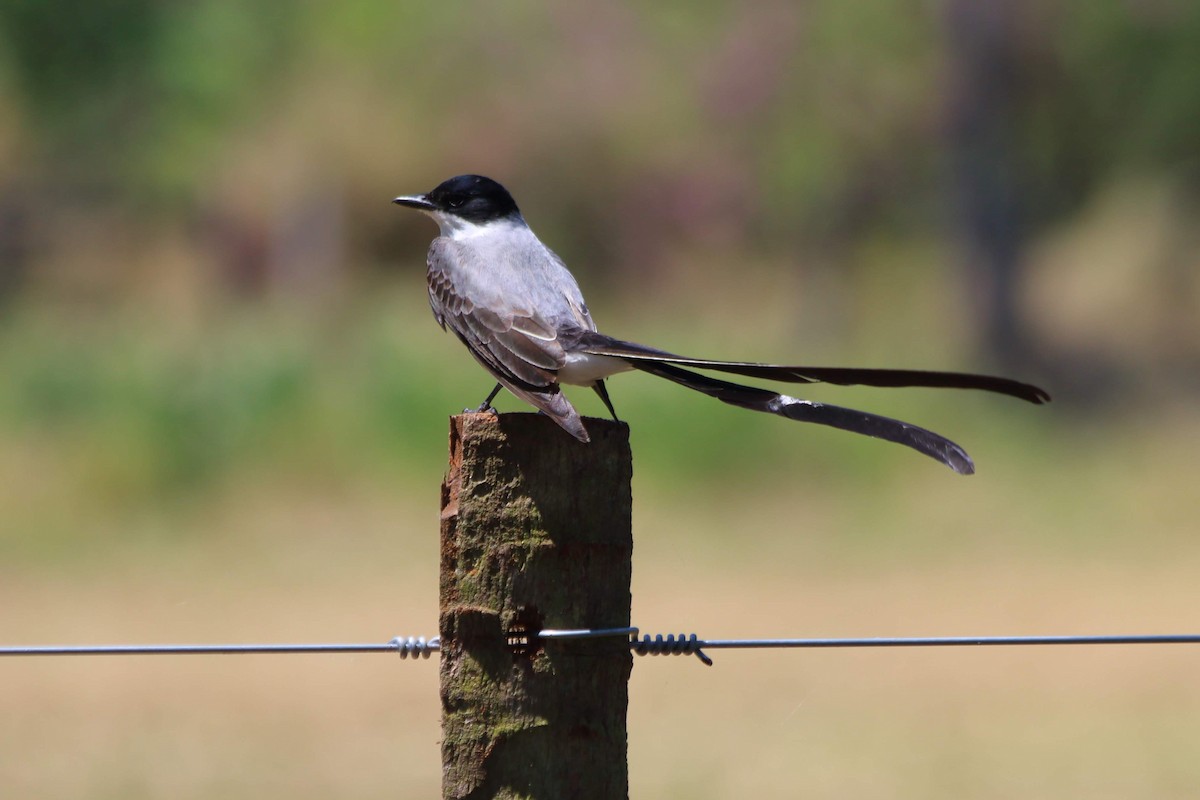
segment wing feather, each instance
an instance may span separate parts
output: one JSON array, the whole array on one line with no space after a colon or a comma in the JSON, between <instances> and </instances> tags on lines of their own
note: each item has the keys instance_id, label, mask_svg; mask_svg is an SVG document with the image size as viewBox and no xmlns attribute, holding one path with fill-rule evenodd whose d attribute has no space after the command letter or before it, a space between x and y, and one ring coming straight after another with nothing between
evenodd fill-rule
<instances>
[{"instance_id":1,"label":"wing feather","mask_svg":"<svg viewBox=\"0 0 1200 800\"><path fill-rule=\"evenodd\" d=\"M528 391L544 390L557 384L556 372L566 363L566 354L553 326L533 313L491 302L486 290L471 283L470 276L483 273L487 265L462 265L461 261L472 257L469 251L443 236L433 241L428 258L428 288L434 317L445 327L449 326L481 363L503 382L517 385Z\"/></svg>"}]
</instances>

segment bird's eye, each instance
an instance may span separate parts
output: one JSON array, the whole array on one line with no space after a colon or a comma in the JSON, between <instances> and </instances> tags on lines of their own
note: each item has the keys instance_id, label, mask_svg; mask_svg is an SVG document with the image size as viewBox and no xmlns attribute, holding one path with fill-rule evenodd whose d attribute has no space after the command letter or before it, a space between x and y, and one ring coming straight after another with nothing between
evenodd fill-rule
<instances>
[{"instance_id":1,"label":"bird's eye","mask_svg":"<svg viewBox=\"0 0 1200 800\"><path fill-rule=\"evenodd\" d=\"M460 196L451 198L447 202L448 206L452 208L458 208L462 206L466 199Z\"/></svg>"}]
</instances>

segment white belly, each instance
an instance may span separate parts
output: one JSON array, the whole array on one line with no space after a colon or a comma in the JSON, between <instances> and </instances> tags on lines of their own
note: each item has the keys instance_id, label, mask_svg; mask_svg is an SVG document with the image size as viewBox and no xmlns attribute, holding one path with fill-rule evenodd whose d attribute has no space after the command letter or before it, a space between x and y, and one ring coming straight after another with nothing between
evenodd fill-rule
<instances>
[{"instance_id":1,"label":"white belly","mask_svg":"<svg viewBox=\"0 0 1200 800\"><path fill-rule=\"evenodd\" d=\"M598 380L605 378L613 374L631 370L631 366L623 360L607 356L582 353L567 354L566 364L558 372L558 378L560 383L575 385L590 386Z\"/></svg>"}]
</instances>

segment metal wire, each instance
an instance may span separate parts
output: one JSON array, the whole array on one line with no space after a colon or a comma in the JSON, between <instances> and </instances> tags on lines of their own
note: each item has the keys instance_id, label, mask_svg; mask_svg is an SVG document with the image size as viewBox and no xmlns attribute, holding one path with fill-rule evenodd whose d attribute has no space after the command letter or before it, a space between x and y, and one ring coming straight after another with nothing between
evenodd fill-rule
<instances>
[{"instance_id":1,"label":"metal wire","mask_svg":"<svg viewBox=\"0 0 1200 800\"><path fill-rule=\"evenodd\" d=\"M431 652L440 649L439 636L428 640L423 637L396 637L387 643L325 643L303 644L222 644L206 645L186 644L164 645L24 646L0 648L0 656L83 656L106 655L193 655L362 653L387 652L397 653L403 658L428 658Z\"/></svg>"},{"instance_id":2,"label":"metal wire","mask_svg":"<svg viewBox=\"0 0 1200 800\"><path fill-rule=\"evenodd\" d=\"M652 638L648 635L630 642L637 655L681 655L694 654L711 667L712 661L701 649L827 648L990 646L1101 645L1194 644L1200 644L1200 634L1132 635L939 637L756 639L725 639L703 640L693 634L687 637L681 635Z\"/></svg>"},{"instance_id":3,"label":"metal wire","mask_svg":"<svg viewBox=\"0 0 1200 800\"><path fill-rule=\"evenodd\" d=\"M1008 636L856 638L761 639L702 640L701 646L712 649L725 648L805 648L971 646L1089 645L1200 644L1200 634L1166 634L1162 635L1094 635L1072 636Z\"/></svg>"},{"instance_id":4,"label":"metal wire","mask_svg":"<svg viewBox=\"0 0 1200 800\"><path fill-rule=\"evenodd\" d=\"M536 635L545 640L569 640L613 636L630 637L630 648L636 655L694 655L709 666L713 662L702 650L709 649L936 647L959 646L1134 645L1200 644L1200 634L1045 636L920 637L748 639L701 639L695 634L639 635L636 627L599 629L543 630ZM440 637L396 637L386 643L236 644L18 646L0 647L0 656L166 655L296 654L361 653L389 652L398 654L401 658L426 659L441 648Z\"/></svg>"},{"instance_id":5,"label":"metal wire","mask_svg":"<svg viewBox=\"0 0 1200 800\"><path fill-rule=\"evenodd\" d=\"M633 627L624 628L588 629L544 629L537 633L537 638L563 640L607 637L612 636L637 636L639 628Z\"/></svg>"}]
</instances>

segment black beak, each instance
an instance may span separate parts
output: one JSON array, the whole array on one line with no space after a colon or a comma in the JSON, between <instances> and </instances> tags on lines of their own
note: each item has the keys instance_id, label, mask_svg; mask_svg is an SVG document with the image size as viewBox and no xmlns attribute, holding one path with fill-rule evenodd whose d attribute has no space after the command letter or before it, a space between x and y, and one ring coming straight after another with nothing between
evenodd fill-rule
<instances>
[{"instance_id":1,"label":"black beak","mask_svg":"<svg viewBox=\"0 0 1200 800\"><path fill-rule=\"evenodd\" d=\"M437 209L437 206L428 199L426 195L412 195L408 196L399 196L393 199L393 203L421 211L432 211Z\"/></svg>"}]
</instances>

